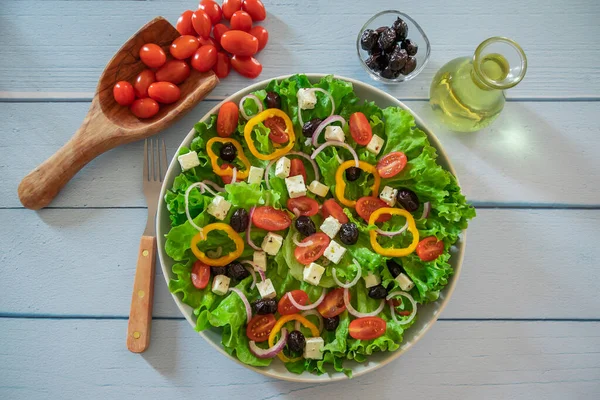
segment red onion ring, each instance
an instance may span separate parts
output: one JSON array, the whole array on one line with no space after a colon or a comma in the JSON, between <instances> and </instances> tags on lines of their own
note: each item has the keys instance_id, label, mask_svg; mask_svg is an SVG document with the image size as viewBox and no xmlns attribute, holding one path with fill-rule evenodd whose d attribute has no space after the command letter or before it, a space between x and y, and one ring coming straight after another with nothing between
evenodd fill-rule
<instances>
[{"instance_id":1,"label":"red onion ring","mask_svg":"<svg viewBox=\"0 0 600 400\"><path fill-rule=\"evenodd\" d=\"M316 308L322 302L325 297L326 293L326 288L325 290L323 287L321 296L313 303L309 305L301 305L297 302L295 300L291 294L289 291L286 295L294 307L302 311L308 311Z\"/></svg>"},{"instance_id":2,"label":"red onion ring","mask_svg":"<svg viewBox=\"0 0 600 400\"><path fill-rule=\"evenodd\" d=\"M348 289L352 287L357 283L361 276L362 270L361 266L358 263L355 259L353 260L354 264L358 267L356 275L352 281L348 283L342 283L337 277L336 268L332 268L332 277L335 283L339 286L345 289Z\"/></svg>"},{"instance_id":3,"label":"red onion ring","mask_svg":"<svg viewBox=\"0 0 600 400\"><path fill-rule=\"evenodd\" d=\"M232 183L236 183L237 179L237 169L235 166L232 171L231 182Z\"/></svg>"},{"instance_id":4,"label":"red onion ring","mask_svg":"<svg viewBox=\"0 0 600 400\"><path fill-rule=\"evenodd\" d=\"M192 184L187 188L184 196L184 200L186 216L188 221L195 229L199 231L201 239L204 240L205 237L203 233L203 229L197 225L194 222L189 211L189 194L192 189L196 187L201 187L201 193L205 192L204 191L204 187L207 186L202 182L198 182Z\"/></svg>"},{"instance_id":5,"label":"red onion ring","mask_svg":"<svg viewBox=\"0 0 600 400\"><path fill-rule=\"evenodd\" d=\"M299 218L297 217L301 216L301 214L300 210L298 208L294 207L294 209L292 211L296 218Z\"/></svg>"},{"instance_id":6,"label":"red onion ring","mask_svg":"<svg viewBox=\"0 0 600 400\"><path fill-rule=\"evenodd\" d=\"M327 118L320 123L315 130L312 139L312 145L317 148L318 138L320 135L320 133L324 130L326 126L334 122L341 122L342 124L342 129L346 124L346 122L344 118L338 115L334 115Z\"/></svg>"},{"instance_id":7,"label":"red onion ring","mask_svg":"<svg viewBox=\"0 0 600 400\"><path fill-rule=\"evenodd\" d=\"M250 247L254 249L254 250L261 251L262 249L254 244L252 240L250 235L252 224L252 218L256 207L252 207L250 211L249 217L249 221L248 226L246 232L246 240Z\"/></svg>"},{"instance_id":8,"label":"red onion ring","mask_svg":"<svg viewBox=\"0 0 600 400\"><path fill-rule=\"evenodd\" d=\"M261 282L262 280L263 282L266 280L266 276L265 272L261 269L259 269L257 270L261 278Z\"/></svg>"},{"instance_id":9,"label":"red onion ring","mask_svg":"<svg viewBox=\"0 0 600 400\"><path fill-rule=\"evenodd\" d=\"M209 185L213 187L216 191L221 192L225 192L225 189L214 182L210 180L203 180L202 183L206 184L204 185Z\"/></svg>"},{"instance_id":10,"label":"red onion ring","mask_svg":"<svg viewBox=\"0 0 600 400\"><path fill-rule=\"evenodd\" d=\"M239 289L235 288L230 288L229 290L236 293L240 297L244 304L246 310L247 318L247 324L249 323L252 317L252 311L251 306L247 298L243 292Z\"/></svg>"},{"instance_id":11,"label":"red onion ring","mask_svg":"<svg viewBox=\"0 0 600 400\"><path fill-rule=\"evenodd\" d=\"M262 102L256 95L252 94L248 94L241 99L239 103L239 109L243 117L247 120L248 120L252 117L246 114L243 105L246 99L253 99L256 104L258 108L258 110L257 114L263 111L263 106Z\"/></svg>"},{"instance_id":12,"label":"red onion ring","mask_svg":"<svg viewBox=\"0 0 600 400\"><path fill-rule=\"evenodd\" d=\"M281 337L278 342L271 347L267 349L263 349L257 346L255 341L249 341L249 347L250 351L258 358L264 359L269 358L274 358L278 353L282 351L285 346L287 342L288 337L288 333L286 328L281 329Z\"/></svg>"},{"instance_id":13,"label":"red onion ring","mask_svg":"<svg viewBox=\"0 0 600 400\"><path fill-rule=\"evenodd\" d=\"M388 232L389 231L384 231L378 228L375 229L375 231L379 234L384 236L391 237L402 234L408 227L408 219L405 224L400 230L396 231Z\"/></svg>"},{"instance_id":14,"label":"red onion ring","mask_svg":"<svg viewBox=\"0 0 600 400\"><path fill-rule=\"evenodd\" d=\"M324 149L327 147L332 146L339 146L344 148L348 150L352 155L355 161L355 165L358 169L359 167L359 161L358 156L356 152L351 146L346 143L337 141L327 141L321 145L312 153L310 157L314 160L318 154Z\"/></svg>"},{"instance_id":15,"label":"red onion ring","mask_svg":"<svg viewBox=\"0 0 600 400\"><path fill-rule=\"evenodd\" d=\"M322 332L324 328L324 323L323 318L318 311L313 309L314 310L310 310L302 312L301 315L305 317L311 315L313 315L317 317L319 321L319 332ZM300 321L296 320L295 322L294 329L300 331L301 329L301 325Z\"/></svg>"},{"instance_id":16,"label":"red onion ring","mask_svg":"<svg viewBox=\"0 0 600 400\"><path fill-rule=\"evenodd\" d=\"M424 205L423 212L421 216L418 220L422 220L428 218L429 214L430 214L431 206L430 202L425 202Z\"/></svg>"},{"instance_id":17,"label":"red onion ring","mask_svg":"<svg viewBox=\"0 0 600 400\"><path fill-rule=\"evenodd\" d=\"M331 94L325 90L321 88L304 88L304 90L311 91L316 91L324 93L329 99L331 103L332 107L329 117L333 115L335 111L335 103L333 98ZM301 128L304 124L302 117L302 111L298 105L298 117ZM299 89L297 93L297 100L299 104L299 94L301 89Z\"/></svg>"},{"instance_id":18,"label":"red onion ring","mask_svg":"<svg viewBox=\"0 0 600 400\"><path fill-rule=\"evenodd\" d=\"M383 309L386 301L382 299L380 305L376 310L369 313L362 313L353 308L350 302L349 295L349 289L345 287L343 296L344 302L349 313L358 318L377 316Z\"/></svg>"},{"instance_id":19,"label":"red onion ring","mask_svg":"<svg viewBox=\"0 0 600 400\"><path fill-rule=\"evenodd\" d=\"M250 265L245 267L249 272L251 275L253 279L253 281L250 287L251 291L256 285L257 281L255 269L258 269L258 266L253 262L249 260L241 260L240 263Z\"/></svg>"},{"instance_id":20,"label":"red onion ring","mask_svg":"<svg viewBox=\"0 0 600 400\"><path fill-rule=\"evenodd\" d=\"M319 181L320 177L319 170L317 165L315 161L307 154L302 152L290 151L284 155L276 158L270 161L265 169L264 175L264 179L266 183L267 189L269 190L271 189L268 177L269 172L273 164L277 162L280 158L289 155L293 155L300 156L308 160L313 168L315 175L315 180Z\"/></svg>"},{"instance_id":21,"label":"red onion ring","mask_svg":"<svg viewBox=\"0 0 600 400\"><path fill-rule=\"evenodd\" d=\"M313 243L312 239L305 242L303 242L299 241L298 238L299 233L297 231L293 236L292 238L295 245L299 247L308 247L312 245Z\"/></svg>"},{"instance_id":22,"label":"red onion ring","mask_svg":"<svg viewBox=\"0 0 600 400\"><path fill-rule=\"evenodd\" d=\"M390 293L386 298L389 302L392 319L397 323L404 325L410 323L414 318L416 314L417 310L417 305L413 297L409 293L401 291L395 291ZM403 296L409 300L413 308L411 313L408 318L409 319L403 320L398 320L396 316L395 308L390 300L396 296Z\"/></svg>"}]
</instances>

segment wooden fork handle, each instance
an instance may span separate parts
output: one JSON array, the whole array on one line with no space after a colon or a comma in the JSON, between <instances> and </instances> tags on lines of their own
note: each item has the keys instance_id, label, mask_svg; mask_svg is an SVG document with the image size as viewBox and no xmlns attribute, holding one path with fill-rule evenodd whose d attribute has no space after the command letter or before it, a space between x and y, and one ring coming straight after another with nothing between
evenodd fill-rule
<instances>
[{"instance_id":1,"label":"wooden fork handle","mask_svg":"<svg viewBox=\"0 0 600 400\"><path fill-rule=\"evenodd\" d=\"M139 251L133 289L131 305L129 317L127 337L127 346L130 351L136 353L140 353L144 351L148 348L150 341L150 334L152 318L153 297L154 287L156 243L156 238L151 236L142 236Z\"/></svg>"}]
</instances>

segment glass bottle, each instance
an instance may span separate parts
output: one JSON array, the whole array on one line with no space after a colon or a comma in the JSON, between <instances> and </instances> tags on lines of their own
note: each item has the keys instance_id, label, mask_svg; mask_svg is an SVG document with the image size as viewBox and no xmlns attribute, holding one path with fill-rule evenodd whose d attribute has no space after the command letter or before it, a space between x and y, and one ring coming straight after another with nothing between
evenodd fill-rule
<instances>
[{"instance_id":1,"label":"glass bottle","mask_svg":"<svg viewBox=\"0 0 600 400\"><path fill-rule=\"evenodd\" d=\"M505 102L504 90L515 86L523 79L527 68L527 60L525 54L519 45L511 39L500 37L492 37L481 43L477 48L473 57L462 57L454 59L443 66L437 73L432 82L430 90L430 103L437 117L451 130L462 132L470 132L479 130L491 124L503 109Z\"/></svg>"}]
</instances>

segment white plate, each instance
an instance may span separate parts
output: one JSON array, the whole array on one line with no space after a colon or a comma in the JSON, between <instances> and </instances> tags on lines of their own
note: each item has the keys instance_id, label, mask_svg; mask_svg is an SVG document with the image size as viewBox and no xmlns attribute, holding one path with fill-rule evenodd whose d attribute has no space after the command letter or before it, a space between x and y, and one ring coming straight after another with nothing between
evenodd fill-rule
<instances>
[{"instance_id":1,"label":"white plate","mask_svg":"<svg viewBox=\"0 0 600 400\"><path fill-rule=\"evenodd\" d=\"M437 301L419 307L416 321L404 334L404 340L400 348L394 352L378 352L368 357L364 364L349 360L345 361L344 367L352 369L354 378L360 376L383 366L394 360L415 344L435 322L446 305L454 289L459 276L463 258L466 238L464 231L456 245L450 261L454 269L454 273ZM254 367L244 364L224 351L221 345L221 334L219 329L211 329L199 333L208 343L225 356L250 369L269 377L296 382L329 382L347 379L346 375L335 371L328 374L318 375L305 372L300 375L289 372L279 360L275 359L269 367ZM404 104L383 91L361 82L340 76L335 77L352 83L356 94L360 99L373 101L380 107L396 106L405 109L413 114L419 128L426 132L432 145L436 148L439 154L438 162L456 176L456 173L436 136L428 129L420 118ZM170 229L169 213L163 200L167 189L171 188L175 178L180 172L180 167L175 156L169 166L161 191L157 216L157 230L158 252L163 274L167 283L174 276L172 269L174 262L164 251L165 235ZM264 89L272 78L252 85L237 92L222 102L231 101L237 104L242 97L256 90ZM194 329L196 322L192 307L183 303L177 295L173 295L174 300L182 313ZM189 147L196 131L192 128L180 146ZM217 113L222 103L219 103L200 120L207 121L211 115ZM306 74L312 83L320 80L325 74ZM287 75L273 79L281 80L291 76Z\"/></svg>"}]
</instances>

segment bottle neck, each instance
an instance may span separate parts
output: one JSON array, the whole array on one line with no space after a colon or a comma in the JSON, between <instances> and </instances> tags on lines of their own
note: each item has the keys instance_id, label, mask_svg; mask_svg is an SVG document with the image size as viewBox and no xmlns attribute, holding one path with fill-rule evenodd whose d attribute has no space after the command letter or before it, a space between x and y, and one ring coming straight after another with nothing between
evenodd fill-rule
<instances>
[{"instance_id":1,"label":"bottle neck","mask_svg":"<svg viewBox=\"0 0 600 400\"><path fill-rule=\"evenodd\" d=\"M483 90L490 91L495 90L499 90L489 85L483 80L479 76L475 70L476 69L472 68L470 74L471 72L471 78L473 82L474 82L476 86Z\"/></svg>"}]
</instances>

